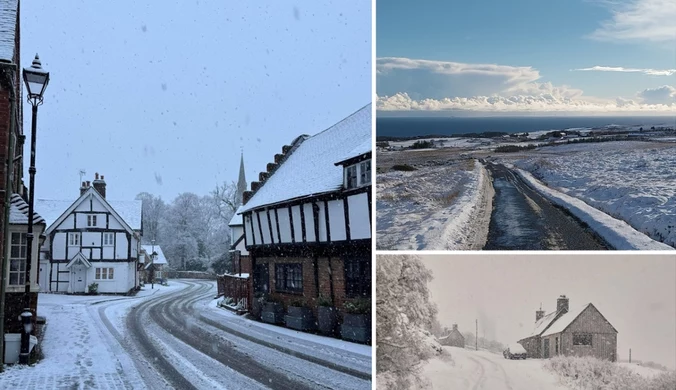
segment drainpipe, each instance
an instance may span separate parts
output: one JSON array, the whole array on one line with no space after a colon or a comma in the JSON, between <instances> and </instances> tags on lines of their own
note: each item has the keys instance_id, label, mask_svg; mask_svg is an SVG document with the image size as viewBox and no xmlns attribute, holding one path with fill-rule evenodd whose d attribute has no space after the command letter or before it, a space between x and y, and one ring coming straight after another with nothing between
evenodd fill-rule
<instances>
[{"instance_id":1,"label":"drainpipe","mask_svg":"<svg viewBox=\"0 0 676 390\"><path fill-rule=\"evenodd\" d=\"M10 108L9 143L9 152L5 162L6 166L5 191L5 205L3 225L4 239L3 252L1 255L2 270L1 271L2 277L0 281L0 352L4 351L5 315L5 307L7 275L8 262L7 261L7 245L9 242L9 237L7 233L9 228L9 218L11 194L13 190L11 182L14 164L14 145L15 141L14 136L16 124L16 120L15 111L17 107L16 100L16 95L14 87L15 78L14 76L17 69L16 65L12 63L0 63L0 70L7 78L11 87L9 88L10 96ZM0 372L4 371L4 356L0 356Z\"/></svg>"}]
</instances>

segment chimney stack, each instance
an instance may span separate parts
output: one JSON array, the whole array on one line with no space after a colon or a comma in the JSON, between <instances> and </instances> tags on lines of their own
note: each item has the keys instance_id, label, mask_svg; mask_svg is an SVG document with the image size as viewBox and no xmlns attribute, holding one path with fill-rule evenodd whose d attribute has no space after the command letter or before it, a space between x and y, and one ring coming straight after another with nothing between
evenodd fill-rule
<instances>
[{"instance_id":1,"label":"chimney stack","mask_svg":"<svg viewBox=\"0 0 676 390\"><path fill-rule=\"evenodd\" d=\"M457 324L453 324L452 327L453 330L456 331L458 330L458 326Z\"/></svg>"},{"instance_id":2,"label":"chimney stack","mask_svg":"<svg viewBox=\"0 0 676 390\"><path fill-rule=\"evenodd\" d=\"M568 312L569 308L569 300L565 295L561 295L557 300L557 312L563 311Z\"/></svg>"},{"instance_id":3,"label":"chimney stack","mask_svg":"<svg viewBox=\"0 0 676 390\"><path fill-rule=\"evenodd\" d=\"M540 320L540 319L544 317L545 313L540 307L540 310L537 310L536 313L536 322Z\"/></svg>"},{"instance_id":4,"label":"chimney stack","mask_svg":"<svg viewBox=\"0 0 676 390\"><path fill-rule=\"evenodd\" d=\"M105 199L106 197L106 184L104 180L103 179L103 174L99 179L99 174L95 172L95 179L93 183L93 186L98 193Z\"/></svg>"},{"instance_id":5,"label":"chimney stack","mask_svg":"<svg viewBox=\"0 0 676 390\"><path fill-rule=\"evenodd\" d=\"M88 188L87 189L86 183L84 180L81 184L80 191L80 196L81 196L86 192Z\"/></svg>"}]
</instances>

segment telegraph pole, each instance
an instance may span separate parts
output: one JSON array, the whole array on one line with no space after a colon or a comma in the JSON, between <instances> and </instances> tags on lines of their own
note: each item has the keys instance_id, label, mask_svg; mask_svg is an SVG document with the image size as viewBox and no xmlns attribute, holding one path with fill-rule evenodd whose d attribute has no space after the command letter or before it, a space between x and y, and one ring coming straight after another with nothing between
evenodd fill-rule
<instances>
[{"instance_id":1,"label":"telegraph pole","mask_svg":"<svg viewBox=\"0 0 676 390\"><path fill-rule=\"evenodd\" d=\"M475 320L476 325L475 336L475 350L478 351L478 319Z\"/></svg>"}]
</instances>

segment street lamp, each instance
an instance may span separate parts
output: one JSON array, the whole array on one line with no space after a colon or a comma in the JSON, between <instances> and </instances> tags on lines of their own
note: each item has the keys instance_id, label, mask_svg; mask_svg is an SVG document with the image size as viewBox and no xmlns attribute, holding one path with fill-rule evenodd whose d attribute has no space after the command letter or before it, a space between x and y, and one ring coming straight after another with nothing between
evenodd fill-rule
<instances>
[{"instance_id":1,"label":"street lamp","mask_svg":"<svg viewBox=\"0 0 676 390\"><path fill-rule=\"evenodd\" d=\"M19 364L28 364L30 351L29 344L32 326L27 326L26 321L32 320L32 316L24 315L30 313L30 276L32 261L33 235L34 197L34 179L36 171L35 164L36 136L36 130L38 106L43 103L43 95L49 81L49 73L43 69L37 53L32 63L31 68L23 68L23 76L26 87L28 91L28 100L32 106L31 150L29 173L30 177L29 194L28 224L26 246L27 244L25 275L24 312L22 315L24 330L22 334Z\"/></svg>"}]
</instances>

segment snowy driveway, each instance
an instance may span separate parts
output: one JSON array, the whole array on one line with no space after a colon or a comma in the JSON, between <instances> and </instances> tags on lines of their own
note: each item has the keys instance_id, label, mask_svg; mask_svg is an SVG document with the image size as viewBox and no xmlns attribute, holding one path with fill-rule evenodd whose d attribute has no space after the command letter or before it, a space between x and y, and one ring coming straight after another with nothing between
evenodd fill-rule
<instances>
[{"instance_id":1,"label":"snowy driveway","mask_svg":"<svg viewBox=\"0 0 676 390\"><path fill-rule=\"evenodd\" d=\"M431 359L423 368L423 376L431 380L433 389L508 390L549 390L568 389L558 383L556 377L542 367L542 360L537 359L517 360L504 359L503 356L485 351L480 351L451 347L444 347L445 350L451 354L452 362L441 358Z\"/></svg>"},{"instance_id":2,"label":"snowy driveway","mask_svg":"<svg viewBox=\"0 0 676 390\"><path fill-rule=\"evenodd\" d=\"M145 290L137 297L92 297L46 294L40 295L39 310L48 320L44 343L45 360L32 367L10 367L0 377L0 388L83 389L89 388L112 389L207 389L305 389L314 388L341 389L370 389L371 356L370 347L293 331L248 320L215 307L216 284L211 281L171 281L171 287L156 286L155 290Z\"/></svg>"}]
</instances>

